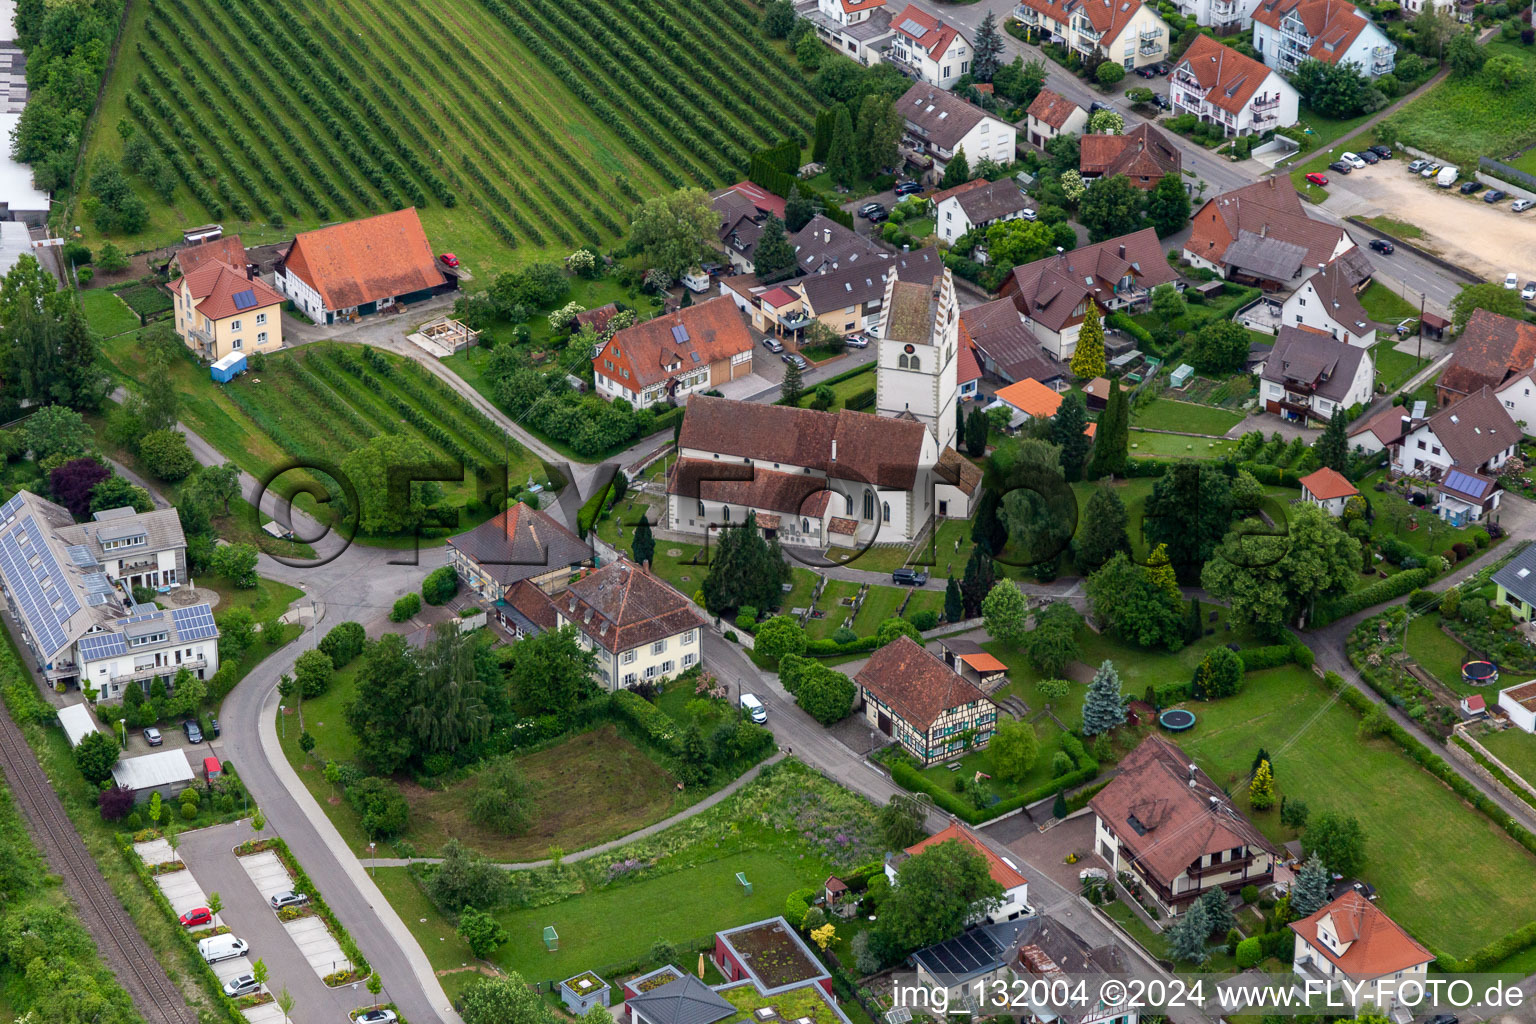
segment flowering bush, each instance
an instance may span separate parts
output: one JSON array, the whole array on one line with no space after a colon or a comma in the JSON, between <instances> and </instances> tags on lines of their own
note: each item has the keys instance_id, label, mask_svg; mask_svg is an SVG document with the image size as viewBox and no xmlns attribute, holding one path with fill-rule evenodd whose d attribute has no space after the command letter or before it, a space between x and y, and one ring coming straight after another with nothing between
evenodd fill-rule
<instances>
[{"instance_id":1,"label":"flowering bush","mask_svg":"<svg viewBox=\"0 0 1536 1024\"><path fill-rule=\"evenodd\" d=\"M566 270L584 277L591 277L596 275L599 265L598 259L590 250L583 248L572 252L565 260Z\"/></svg>"},{"instance_id":2,"label":"flowering bush","mask_svg":"<svg viewBox=\"0 0 1536 1024\"><path fill-rule=\"evenodd\" d=\"M583 306L577 302L571 302L550 313L548 319L551 329L556 332L564 330L570 326L575 319L577 315L585 311Z\"/></svg>"},{"instance_id":3,"label":"flowering bush","mask_svg":"<svg viewBox=\"0 0 1536 1024\"><path fill-rule=\"evenodd\" d=\"M725 699L727 695L726 685L707 669L700 672L695 689L695 695L716 699Z\"/></svg>"}]
</instances>

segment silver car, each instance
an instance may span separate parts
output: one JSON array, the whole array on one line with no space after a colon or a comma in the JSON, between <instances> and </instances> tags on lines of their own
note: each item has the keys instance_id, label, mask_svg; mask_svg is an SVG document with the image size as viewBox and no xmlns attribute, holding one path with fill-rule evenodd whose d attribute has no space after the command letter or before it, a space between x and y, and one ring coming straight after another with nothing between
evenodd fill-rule
<instances>
[{"instance_id":1,"label":"silver car","mask_svg":"<svg viewBox=\"0 0 1536 1024\"><path fill-rule=\"evenodd\" d=\"M1522 212L1536 205L1536 200L1521 198L1516 200L1512 203L1510 208L1512 212Z\"/></svg>"},{"instance_id":2,"label":"silver car","mask_svg":"<svg viewBox=\"0 0 1536 1024\"><path fill-rule=\"evenodd\" d=\"M867 348L869 344L869 339L866 335L859 333L854 333L844 337L845 344L849 347L861 349Z\"/></svg>"},{"instance_id":3,"label":"silver car","mask_svg":"<svg viewBox=\"0 0 1536 1024\"><path fill-rule=\"evenodd\" d=\"M285 891L273 895L268 901L274 910L279 910L289 907L306 905L309 901L309 897L305 894L292 891Z\"/></svg>"},{"instance_id":4,"label":"silver car","mask_svg":"<svg viewBox=\"0 0 1536 1024\"><path fill-rule=\"evenodd\" d=\"M224 984L223 989L225 995L234 998L255 994L261 989L260 985L252 973L245 973L234 977Z\"/></svg>"}]
</instances>

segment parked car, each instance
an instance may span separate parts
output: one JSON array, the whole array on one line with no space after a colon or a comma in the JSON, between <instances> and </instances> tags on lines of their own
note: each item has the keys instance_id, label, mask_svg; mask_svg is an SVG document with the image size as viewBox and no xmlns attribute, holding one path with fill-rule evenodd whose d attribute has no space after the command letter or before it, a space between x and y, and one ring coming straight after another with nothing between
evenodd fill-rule
<instances>
[{"instance_id":1,"label":"parked car","mask_svg":"<svg viewBox=\"0 0 1536 1024\"><path fill-rule=\"evenodd\" d=\"M1321 186L1325 186L1329 184L1329 179L1324 175L1318 172L1310 172L1305 177L1306 181L1311 184Z\"/></svg>"},{"instance_id":2,"label":"parked car","mask_svg":"<svg viewBox=\"0 0 1536 1024\"><path fill-rule=\"evenodd\" d=\"M151 747L157 747L163 744L163 738L158 728L152 727L148 727L143 730L143 737Z\"/></svg>"},{"instance_id":3,"label":"parked car","mask_svg":"<svg viewBox=\"0 0 1536 1024\"><path fill-rule=\"evenodd\" d=\"M184 732L189 743L194 744L203 742L203 735L200 726L193 720L189 719L182 722L182 727Z\"/></svg>"},{"instance_id":4,"label":"parked car","mask_svg":"<svg viewBox=\"0 0 1536 1024\"><path fill-rule=\"evenodd\" d=\"M208 907L199 907L188 911L180 916L179 920L181 925L185 927L196 927L212 923L212 914Z\"/></svg>"},{"instance_id":5,"label":"parked car","mask_svg":"<svg viewBox=\"0 0 1536 1024\"><path fill-rule=\"evenodd\" d=\"M845 337L844 342L849 347L861 349L867 348L870 342L869 336L856 332Z\"/></svg>"},{"instance_id":6,"label":"parked car","mask_svg":"<svg viewBox=\"0 0 1536 1024\"><path fill-rule=\"evenodd\" d=\"M1459 190L1461 194L1468 195L1474 194L1485 187L1482 183L1474 179L1463 183Z\"/></svg>"},{"instance_id":7,"label":"parked car","mask_svg":"<svg viewBox=\"0 0 1536 1024\"><path fill-rule=\"evenodd\" d=\"M885 222L889 219L889 214L886 209L882 206L873 211L867 216L871 224L877 224Z\"/></svg>"},{"instance_id":8,"label":"parked car","mask_svg":"<svg viewBox=\"0 0 1536 1024\"><path fill-rule=\"evenodd\" d=\"M868 218L876 211L884 211L884 206L878 202L869 202L860 207L857 212L858 216L862 218Z\"/></svg>"},{"instance_id":9,"label":"parked car","mask_svg":"<svg viewBox=\"0 0 1536 1024\"><path fill-rule=\"evenodd\" d=\"M763 346L769 351L776 354L784 352L784 346L772 337L764 337L762 341Z\"/></svg>"},{"instance_id":10,"label":"parked car","mask_svg":"<svg viewBox=\"0 0 1536 1024\"><path fill-rule=\"evenodd\" d=\"M1390 147L1383 145L1376 145L1371 147L1369 151L1375 154L1382 159L1392 159L1393 153Z\"/></svg>"},{"instance_id":11,"label":"parked car","mask_svg":"<svg viewBox=\"0 0 1536 1024\"><path fill-rule=\"evenodd\" d=\"M1511 207L1511 212L1522 212L1536 205L1536 200L1522 198L1515 200Z\"/></svg>"},{"instance_id":12,"label":"parked car","mask_svg":"<svg viewBox=\"0 0 1536 1024\"><path fill-rule=\"evenodd\" d=\"M898 585L919 586L925 585L929 578L928 574L924 571L907 568L900 568L892 572L893 583Z\"/></svg>"},{"instance_id":13,"label":"parked car","mask_svg":"<svg viewBox=\"0 0 1536 1024\"><path fill-rule=\"evenodd\" d=\"M785 353L781 355L781 360L787 364L795 365L804 371L808 366L808 362L800 355L793 353Z\"/></svg>"},{"instance_id":14,"label":"parked car","mask_svg":"<svg viewBox=\"0 0 1536 1024\"><path fill-rule=\"evenodd\" d=\"M1350 174L1354 168L1352 164L1339 160L1330 164L1328 168L1339 174L1346 175Z\"/></svg>"},{"instance_id":15,"label":"parked car","mask_svg":"<svg viewBox=\"0 0 1536 1024\"><path fill-rule=\"evenodd\" d=\"M754 723L761 724L766 723L766 708L754 694L744 692L739 699L739 704Z\"/></svg>"},{"instance_id":16,"label":"parked car","mask_svg":"<svg viewBox=\"0 0 1536 1024\"><path fill-rule=\"evenodd\" d=\"M252 973L243 973L235 976L223 985L224 995L234 998L250 995L257 993L261 987Z\"/></svg>"},{"instance_id":17,"label":"parked car","mask_svg":"<svg viewBox=\"0 0 1536 1024\"><path fill-rule=\"evenodd\" d=\"M1513 272L1508 272L1504 281L1504 288L1510 290L1514 290L1519 287L1517 275Z\"/></svg>"},{"instance_id":18,"label":"parked car","mask_svg":"<svg viewBox=\"0 0 1536 1024\"><path fill-rule=\"evenodd\" d=\"M439 259L448 267L455 268L459 267L460 261L454 253L441 253Z\"/></svg>"},{"instance_id":19,"label":"parked car","mask_svg":"<svg viewBox=\"0 0 1536 1024\"><path fill-rule=\"evenodd\" d=\"M1408 166L1409 171L1416 174L1423 170L1428 163L1428 161L1421 159L1414 159Z\"/></svg>"},{"instance_id":20,"label":"parked car","mask_svg":"<svg viewBox=\"0 0 1536 1024\"><path fill-rule=\"evenodd\" d=\"M1536 300L1536 281L1528 281L1521 292L1521 298L1526 301Z\"/></svg>"},{"instance_id":21,"label":"parked car","mask_svg":"<svg viewBox=\"0 0 1536 1024\"><path fill-rule=\"evenodd\" d=\"M1439 1014L1431 1017L1426 1021L1426 1024L1459 1024L1459 1017L1449 1014Z\"/></svg>"},{"instance_id":22,"label":"parked car","mask_svg":"<svg viewBox=\"0 0 1536 1024\"><path fill-rule=\"evenodd\" d=\"M1109 103L1102 101L1095 100L1090 105L1090 115L1100 110L1112 110L1113 108Z\"/></svg>"},{"instance_id":23,"label":"parked car","mask_svg":"<svg viewBox=\"0 0 1536 1024\"><path fill-rule=\"evenodd\" d=\"M1369 149L1361 151L1358 155L1361 160L1368 165L1374 165L1380 162L1380 157Z\"/></svg>"},{"instance_id":24,"label":"parked car","mask_svg":"<svg viewBox=\"0 0 1536 1024\"><path fill-rule=\"evenodd\" d=\"M1360 169L1366 167L1366 161L1354 153L1347 151L1341 154L1340 159L1344 162L1349 163L1354 169Z\"/></svg>"},{"instance_id":25,"label":"parked car","mask_svg":"<svg viewBox=\"0 0 1536 1024\"><path fill-rule=\"evenodd\" d=\"M269 903L274 910L280 910L286 907L306 905L309 901L308 895L289 890L275 894L269 899Z\"/></svg>"},{"instance_id":26,"label":"parked car","mask_svg":"<svg viewBox=\"0 0 1536 1024\"><path fill-rule=\"evenodd\" d=\"M1172 65L1166 61L1159 61L1152 66L1159 76L1165 76L1171 73Z\"/></svg>"},{"instance_id":27,"label":"parked car","mask_svg":"<svg viewBox=\"0 0 1536 1024\"><path fill-rule=\"evenodd\" d=\"M386 1009L366 1010L353 1018L356 1024L396 1024L398 1017L393 1011Z\"/></svg>"},{"instance_id":28,"label":"parked car","mask_svg":"<svg viewBox=\"0 0 1536 1024\"><path fill-rule=\"evenodd\" d=\"M1493 204L1499 202L1508 197L1509 194L1506 191L1498 189L1490 189L1483 197L1484 203Z\"/></svg>"},{"instance_id":29,"label":"parked car","mask_svg":"<svg viewBox=\"0 0 1536 1024\"><path fill-rule=\"evenodd\" d=\"M1162 110L1171 110L1172 106L1171 101L1167 95L1160 93L1155 93L1153 99L1153 103Z\"/></svg>"},{"instance_id":30,"label":"parked car","mask_svg":"<svg viewBox=\"0 0 1536 1024\"><path fill-rule=\"evenodd\" d=\"M1391 254L1395 251L1395 247L1393 243L1384 239L1376 238L1369 241L1369 248L1375 251L1385 254Z\"/></svg>"},{"instance_id":31,"label":"parked car","mask_svg":"<svg viewBox=\"0 0 1536 1024\"><path fill-rule=\"evenodd\" d=\"M228 933L203 939L198 942L198 951L206 963L213 964L224 960L236 958L246 955L250 948L248 942Z\"/></svg>"},{"instance_id":32,"label":"parked car","mask_svg":"<svg viewBox=\"0 0 1536 1024\"><path fill-rule=\"evenodd\" d=\"M1426 163L1419 173L1422 178L1435 178L1440 172L1443 166L1436 164L1430 163Z\"/></svg>"},{"instance_id":33,"label":"parked car","mask_svg":"<svg viewBox=\"0 0 1536 1024\"><path fill-rule=\"evenodd\" d=\"M1147 65L1135 69L1135 73L1139 76L1149 80L1157 76L1153 65Z\"/></svg>"},{"instance_id":34,"label":"parked car","mask_svg":"<svg viewBox=\"0 0 1536 1024\"><path fill-rule=\"evenodd\" d=\"M1027 221L1035 221L1037 218L1037 210L1030 208L1026 208L1021 211L1021 218Z\"/></svg>"},{"instance_id":35,"label":"parked car","mask_svg":"<svg viewBox=\"0 0 1536 1024\"><path fill-rule=\"evenodd\" d=\"M915 181L905 181L897 184L894 189L894 194L898 197L904 197L909 195L918 194L924 190L924 186L920 183Z\"/></svg>"}]
</instances>

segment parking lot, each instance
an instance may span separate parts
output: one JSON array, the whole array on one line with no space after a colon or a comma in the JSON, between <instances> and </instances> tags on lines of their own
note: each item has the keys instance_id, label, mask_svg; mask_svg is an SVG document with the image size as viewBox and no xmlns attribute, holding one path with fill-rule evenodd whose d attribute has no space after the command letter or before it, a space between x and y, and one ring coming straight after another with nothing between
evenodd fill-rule
<instances>
[{"instance_id":1,"label":"parking lot","mask_svg":"<svg viewBox=\"0 0 1536 1024\"><path fill-rule=\"evenodd\" d=\"M1456 187L1441 190L1430 181L1408 173L1406 160L1394 159L1344 175L1325 170L1330 179L1328 208L1336 213L1361 217L1385 216L1414 225L1424 233L1423 239L1406 239L1490 281L1502 282L1507 272L1514 271L1522 284L1536 278L1536 210L1512 214L1510 198L1493 205L1482 202L1482 193L1464 197ZM1392 256L1373 256L1373 261L1389 267Z\"/></svg>"}]
</instances>

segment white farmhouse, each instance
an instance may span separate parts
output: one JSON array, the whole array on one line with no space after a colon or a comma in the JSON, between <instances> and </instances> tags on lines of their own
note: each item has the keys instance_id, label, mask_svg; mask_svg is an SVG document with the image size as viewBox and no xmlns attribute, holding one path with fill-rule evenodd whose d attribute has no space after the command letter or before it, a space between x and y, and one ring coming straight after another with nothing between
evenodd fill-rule
<instances>
[{"instance_id":1,"label":"white farmhouse","mask_svg":"<svg viewBox=\"0 0 1536 1024\"><path fill-rule=\"evenodd\" d=\"M932 197L938 234L943 241L951 244L970 231L1004 221L1035 216L1028 199L1011 178L1006 177L994 182L979 178L936 194Z\"/></svg>"},{"instance_id":2,"label":"white farmhouse","mask_svg":"<svg viewBox=\"0 0 1536 1024\"><path fill-rule=\"evenodd\" d=\"M1424 981L1433 955L1365 897L1351 889L1311 915L1289 925L1295 934L1293 971L1303 979L1323 982L1331 989L1348 980L1351 984L1343 996L1359 1009L1371 1002L1375 1012L1396 1017L1396 995L1404 981Z\"/></svg>"},{"instance_id":3,"label":"white farmhouse","mask_svg":"<svg viewBox=\"0 0 1536 1024\"><path fill-rule=\"evenodd\" d=\"M1457 528L1476 522L1497 511L1503 493L1498 479L1500 469L1516 453L1522 435L1519 428L1492 391L1486 387L1424 420L1408 420L1391 448L1390 471L1394 477L1409 476L1434 502L1434 512Z\"/></svg>"},{"instance_id":4,"label":"white farmhouse","mask_svg":"<svg viewBox=\"0 0 1536 1024\"><path fill-rule=\"evenodd\" d=\"M1342 260L1334 259L1320 272L1308 278L1286 300L1282 309L1282 323L1291 326L1302 326L1326 333L1336 340L1361 348L1369 348L1377 339L1375 327L1361 304L1351 283L1351 275Z\"/></svg>"},{"instance_id":5,"label":"white farmhouse","mask_svg":"<svg viewBox=\"0 0 1536 1024\"><path fill-rule=\"evenodd\" d=\"M592 359L596 391L607 399L624 398L637 408L684 401L691 394L707 390L751 374L753 340L732 299L723 296L617 331Z\"/></svg>"},{"instance_id":6,"label":"white farmhouse","mask_svg":"<svg viewBox=\"0 0 1536 1024\"><path fill-rule=\"evenodd\" d=\"M1306 424L1314 420L1324 424L1339 410L1367 403L1371 397L1374 381L1374 361L1369 351L1334 339L1313 328L1282 326L1274 345L1259 368L1260 396L1265 411L1287 420Z\"/></svg>"}]
</instances>

